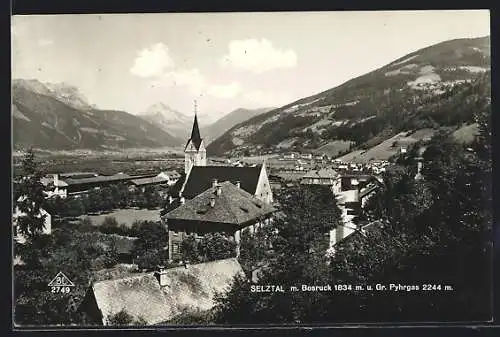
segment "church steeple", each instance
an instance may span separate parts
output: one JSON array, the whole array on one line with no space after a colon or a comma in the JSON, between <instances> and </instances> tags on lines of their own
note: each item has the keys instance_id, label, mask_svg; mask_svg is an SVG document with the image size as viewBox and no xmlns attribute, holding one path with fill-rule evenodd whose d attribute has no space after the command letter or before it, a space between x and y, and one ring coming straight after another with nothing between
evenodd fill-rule
<instances>
[{"instance_id":1,"label":"church steeple","mask_svg":"<svg viewBox=\"0 0 500 337\"><path fill-rule=\"evenodd\" d=\"M186 145L185 150L185 172L187 175L193 166L206 166L206 151L200 134L198 122L197 117L197 102L195 99L194 104L194 113L195 113L191 136Z\"/></svg>"},{"instance_id":2,"label":"church steeple","mask_svg":"<svg viewBox=\"0 0 500 337\"><path fill-rule=\"evenodd\" d=\"M197 117L197 103L195 99L194 104L194 113L195 113L193 126L190 139L188 141L188 145L190 140L195 147L197 151L198 150L199 150L202 139L200 134Z\"/></svg>"}]
</instances>

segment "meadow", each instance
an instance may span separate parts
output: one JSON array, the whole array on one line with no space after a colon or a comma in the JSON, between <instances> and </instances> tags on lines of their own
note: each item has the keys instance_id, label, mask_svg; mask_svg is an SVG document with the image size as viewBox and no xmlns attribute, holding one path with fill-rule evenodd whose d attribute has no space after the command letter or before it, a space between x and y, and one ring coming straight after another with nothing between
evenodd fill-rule
<instances>
[{"instance_id":1,"label":"meadow","mask_svg":"<svg viewBox=\"0 0 500 337\"><path fill-rule=\"evenodd\" d=\"M108 212L96 215L82 215L78 217L81 219L89 217L94 225L100 226L106 217L114 217L119 224L124 224L130 228L135 221L152 221L156 222L160 221L160 208L152 209L127 208L125 209L116 209L108 213Z\"/></svg>"}]
</instances>

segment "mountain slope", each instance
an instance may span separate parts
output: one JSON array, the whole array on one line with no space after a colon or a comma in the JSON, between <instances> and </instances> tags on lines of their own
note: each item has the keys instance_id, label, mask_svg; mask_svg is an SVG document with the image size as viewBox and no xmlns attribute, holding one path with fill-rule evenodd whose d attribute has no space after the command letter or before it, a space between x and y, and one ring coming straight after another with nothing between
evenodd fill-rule
<instances>
[{"instance_id":1,"label":"mountain slope","mask_svg":"<svg viewBox=\"0 0 500 337\"><path fill-rule=\"evenodd\" d=\"M40 94L53 97L58 100L76 109L87 111L96 108L89 103L85 96L76 87L66 83L42 83L35 79L26 80L24 79L14 79L12 82L13 86L25 88L27 90Z\"/></svg>"},{"instance_id":2,"label":"mountain slope","mask_svg":"<svg viewBox=\"0 0 500 337\"><path fill-rule=\"evenodd\" d=\"M395 135L403 130L418 129L440 125L456 125L466 122L470 122L472 109L489 104L487 95L489 82L490 66L490 37L450 40L417 51L400 58L381 68L351 80L339 86L257 116L235 126L208 146L207 150L209 154L240 154L244 151L257 152L266 149L274 150L284 147L300 150L317 148L335 140L353 141L357 147L372 146ZM443 100L448 106L444 109L439 105ZM479 95L474 90L482 91Z\"/></svg>"},{"instance_id":3,"label":"mountain slope","mask_svg":"<svg viewBox=\"0 0 500 337\"><path fill-rule=\"evenodd\" d=\"M14 79L12 89L13 138L14 148L25 147L35 147L49 149L94 149L140 147L172 147L181 145L180 141L157 127L135 116L122 111L103 111L88 106L83 110L78 109L54 97L62 93L59 91L55 95L53 89L37 83ZM74 102L80 101L71 99Z\"/></svg>"},{"instance_id":4,"label":"mountain slope","mask_svg":"<svg viewBox=\"0 0 500 337\"><path fill-rule=\"evenodd\" d=\"M276 108L270 108L248 109L240 108L233 111L219 119L205 129L205 136L208 141L217 139L219 137L234 126L243 122L251 118L267 112Z\"/></svg>"},{"instance_id":5,"label":"mountain slope","mask_svg":"<svg viewBox=\"0 0 500 337\"><path fill-rule=\"evenodd\" d=\"M182 113L171 108L167 105L163 103L158 103L151 106L144 112L137 116L157 126L172 135L180 139L187 139L193 120Z\"/></svg>"}]
</instances>

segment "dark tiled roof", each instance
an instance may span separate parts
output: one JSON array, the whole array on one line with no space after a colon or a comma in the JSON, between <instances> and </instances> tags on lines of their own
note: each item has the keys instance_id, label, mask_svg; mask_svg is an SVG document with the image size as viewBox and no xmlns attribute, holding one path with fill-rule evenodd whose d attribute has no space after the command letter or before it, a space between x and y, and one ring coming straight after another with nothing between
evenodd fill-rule
<instances>
[{"instance_id":1,"label":"dark tiled roof","mask_svg":"<svg viewBox=\"0 0 500 337\"><path fill-rule=\"evenodd\" d=\"M191 141L196 149L197 150L199 150L201 143L202 139L200 133L198 124L197 115L195 115L192 131L191 136L186 145L186 149L190 141Z\"/></svg>"},{"instance_id":2,"label":"dark tiled roof","mask_svg":"<svg viewBox=\"0 0 500 337\"><path fill-rule=\"evenodd\" d=\"M174 170L170 171L165 171L164 173L169 176L170 179L177 179L181 177L181 174L176 171L177 170Z\"/></svg>"},{"instance_id":3,"label":"dark tiled roof","mask_svg":"<svg viewBox=\"0 0 500 337\"><path fill-rule=\"evenodd\" d=\"M274 212L275 208L259 200L253 195L234 185L228 181L219 184L221 191L220 195L216 195L216 187L211 187L204 192L175 209L166 214L167 221L174 220L187 220L205 222L235 224L243 224ZM215 200L214 207L210 205L212 197Z\"/></svg>"},{"instance_id":4,"label":"dark tiled roof","mask_svg":"<svg viewBox=\"0 0 500 337\"><path fill-rule=\"evenodd\" d=\"M158 184L165 183L169 181L170 180L165 178L159 177L152 177L150 178L144 178L131 180L132 184L136 185L137 186L152 184Z\"/></svg>"},{"instance_id":5,"label":"dark tiled roof","mask_svg":"<svg viewBox=\"0 0 500 337\"><path fill-rule=\"evenodd\" d=\"M115 174L117 175L109 176L100 176L88 178L74 179L64 179L64 182L71 186L72 185L87 184L91 183L108 182L114 181L129 180L133 178L135 178L125 174Z\"/></svg>"},{"instance_id":6,"label":"dark tiled roof","mask_svg":"<svg viewBox=\"0 0 500 337\"><path fill-rule=\"evenodd\" d=\"M75 179L88 178L97 176L97 173L93 172L69 172L65 173L60 173L59 176L61 178L73 178Z\"/></svg>"},{"instance_id":7,"label":"dark tiled roof","mask_svg":"<svg viewBox=\"0 0 500 337\"><path fill-rule=\"evenodd\" d=\"M379 185L374 183L375 184L370 184L365 187L367 188L362 189L360 192L359 197L362 198L374 191L378 189L379 187Z\"/></svg>"},{"instance_id":8,"label":"dark tiled roof","mask_svg":"<svg viewBox=\"0 0 500 337\"><path fill-rule=\"evenodd\" d=\"M240 185L242 189L253 195L255 193L262 165L254 167L243 167L221 166L194 166L191 170L182 195L188 199L193 198L212 186L213 179L217 179L218 182L229 181L233 183L240 180Z\"/></svg>"},{"instance_id":9,"label":"dark tiled roof","mask_svg":"<svg viewBox=\"0 0 500 337\"><path fill-rule=\"evenodd\" d=\"M304 175L304 178L329 178L327 179L336 178L340 174L335 170L331 168L323 168L319 170L314 170L310 171Z\"/></svg>"}]
</instances>

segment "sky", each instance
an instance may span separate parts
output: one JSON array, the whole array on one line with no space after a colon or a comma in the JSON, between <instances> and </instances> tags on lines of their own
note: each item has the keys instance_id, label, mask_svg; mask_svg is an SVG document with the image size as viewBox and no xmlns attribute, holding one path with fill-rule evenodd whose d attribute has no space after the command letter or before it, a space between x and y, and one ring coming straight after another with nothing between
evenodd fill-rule
<instances>
[{"instance_id":1,"label":"sky","mask_svg":"<svg viewBox=\"0 0 500 337\"><path fill-rule=\"evenodd\" d=\"M36 79L52 83L64 82L76 86L91 103L102 109L118 109L137 114L145 111L153 104L162 102L187 115L192 115L196 99L199 113L210 115L215 119L237 108L278 107L337 86L352 78L365 74L409 53L436 43L457 38L483 37L490 34L489 10L468 10L458 11L444 11L298 12L249 13L203 13L36 15L12 16L12 78Z\"/></svg>"}]
</instances>

